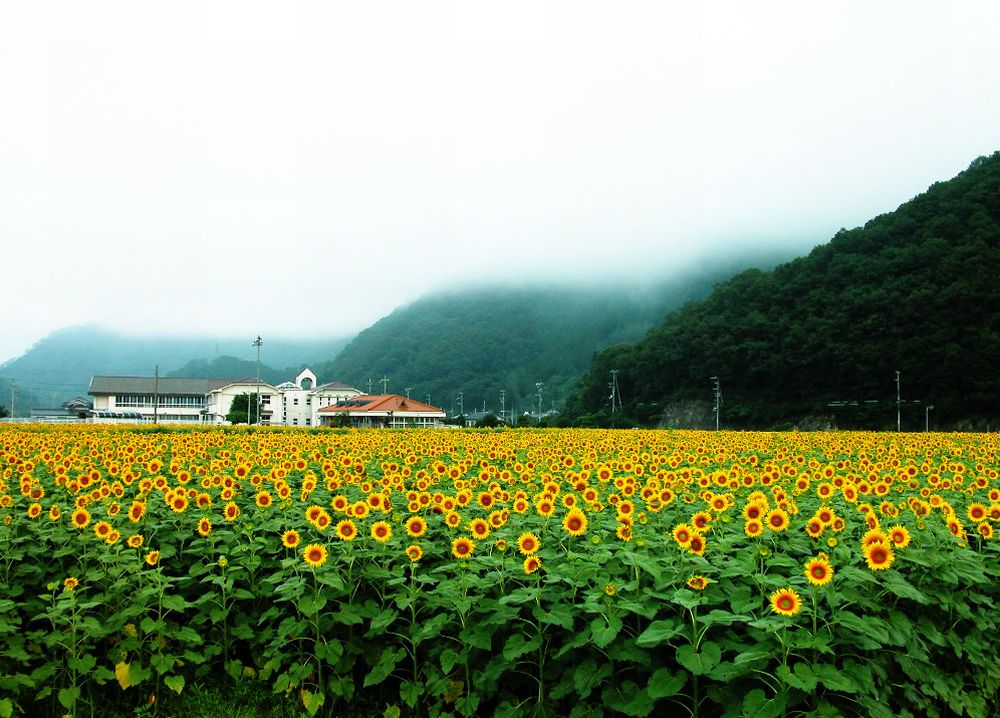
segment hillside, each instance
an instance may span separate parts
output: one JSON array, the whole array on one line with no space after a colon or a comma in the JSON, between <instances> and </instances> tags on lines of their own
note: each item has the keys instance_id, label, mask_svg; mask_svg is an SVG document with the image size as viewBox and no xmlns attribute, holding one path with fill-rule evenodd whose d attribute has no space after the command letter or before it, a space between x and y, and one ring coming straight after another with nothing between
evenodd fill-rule
<instances>
[{"instance_id":1,"label":"hillside","mask_svg":"<svg viewBox=\"0 0 1000 718\"><path fill-rule=\"evenodd\" d=\"M505 390L507 411L514 405L519 412L537 406L536 383L542 382L542 408L560 407L574 383L586 369L594 352L616 342L636 341L670 309L692 298L703 297L724 270L694 273L684 279L643 290L589 286L536 288L486 288L428 296L397 310L359 334L336 359L316 369L322 379L337 379L366 390L371 377L373 391L381 391L380 379L387 375L389 392L401 393L412 386L412 396L452 410L459 392L463 393L465 411L481 410L485 399L487 410L500 412L499 391Z\"/></svg>"},{"instance_id":2,"label":"hillside","mask_svg":"<svg viewBox=\"0 0 1000 718\"><path fill-rule=\"evenodd\" d=\"M596 356L589 372L567 406L567 417L579 424L610 423L607 386L610 369L618 368L625 415L631 423L658 424L665 409L683 400L711 400L711 375L720 377L723 393L722 424L734 427L767 427L796 423L806 416L830 416L838 426L894 427L896 422L896 370L901 371L902 428L923 429L928 402L932 426L996 426L1000 409L1000 287L1000 152L977 160L964 172L857 229L844 230L808 255L768 271L749 270L717 286L709 297L676 311L637 344L612 347Z\"/></svg>"},{"instance_id":3,"label":"hillside","mask_svg":"<svg viewBox=\"0 0 1000 718\"><path fill-rule=\"evenodd\" d=\"M34 394L33 402L54 405L78 395L85 395L92 374L152 376L158 363L162 375L180 375L182 366L193 371L218 371L231 368L241 370L233 376L253 375L256 365L256 350L250 346L251 338L222 338L137 337L118 334L93 326L74 326L57 331L40 340L23 355L0 365L0 378L7 386L12 379L23 395ZM290 340L265 338L261 353L262 377L284 380L290 378L285 370L274 370L269 367L291 367L292 375L304 364L326 360L336 355L348 340L344 338ZM235 364L215 361L231 355L238 357ZM248 362L254 369L245 371ZM7 404L0 396L0 404ZM212 376L230 376L226 373Z\"/></svg>"}]
</instances>

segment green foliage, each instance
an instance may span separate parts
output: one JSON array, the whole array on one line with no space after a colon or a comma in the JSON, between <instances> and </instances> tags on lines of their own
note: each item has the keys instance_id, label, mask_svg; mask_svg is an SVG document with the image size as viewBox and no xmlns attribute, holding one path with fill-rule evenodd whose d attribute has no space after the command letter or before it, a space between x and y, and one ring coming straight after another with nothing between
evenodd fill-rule
<instances>
[{"instance_id":1,"label":"green foliage","mask_svg":"<svg viewBox=\"0 0 1000 718\"><path fill-rule=\"evenodd\" d=\"M414 398L422 400L429 394L432 403L452 412L455 394L463 391L466 407L480 406L485 398L490 410L499 411L499 390L506 390L506 411L523 411L536 405L536 382L543 382L543 408L562 403L596 352L612 343L637 340L669 310L691 299L703 296L714 281L728 274L730 264L715 272L696 271L683 278L644 290L629 289L624 278L619 287L545 288L499 288L432 295L397 310L360 333L334 360L314 368L319 376L345 382L366 390L368 379L389 376L394 387L414 386Z\"/></svg>"},{"instance_id":2,"label":"green foliage","mask_svg":"<svg viewBox=\"0 0 1000 718\"><path fill-rule=\"evenodd\" d=\"M793 425L808 416L833 416L838 426L888 427L895 425L895 369L902 372L902 398L921 402L902 405L903 428L923 430L926 404L931 403L931 426L995 425L999 418L1000 374L1000 295L995 288L1000 262L1000 152L974 162L968 170L858 229L841 230L830 242L770 272L750 270L718 285L707 299L685 305L637 344L611 347L598 354L565 412L573 423L609 425L607 385L611 368L617 368L626 413L645 425L656 423L669 403L693 399L711 400L710 376L722 377L724 399L723 422L734 427ZM830 408L832 401L855 401L858 405Z\"/></svg>"},{"instance_id":3,"label":"green foliage","mask_svg":"<svg viewBox=\"0 0 1000 718\"><path fill-rule=\"evenodd\" d=\"M259 395L255 393L243 393L234 397L229 411L226 416L226 420L232 424L256 424L260 423L262 408Z\"/></svg>"}]
</instances>

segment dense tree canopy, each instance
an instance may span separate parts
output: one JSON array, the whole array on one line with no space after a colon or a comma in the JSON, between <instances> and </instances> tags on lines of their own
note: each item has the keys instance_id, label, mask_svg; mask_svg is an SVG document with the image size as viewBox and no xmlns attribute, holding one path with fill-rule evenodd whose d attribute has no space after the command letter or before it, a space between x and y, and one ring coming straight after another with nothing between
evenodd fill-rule
<instances>
[{"instance_id":1,"label":"dense tree canopy","mask_svg":"<svg viewBox=\"0 0 1000 718\"><path fill-rule=\"evenodd\" d=\"M736 427L768 427L795 422L807 415L831 414L840 426L894 427L896 419L896 370L900 371L903 428L923 428L928 403L933 405L932 422L951 426L965 422L995 422L1000 416L1000 201L1000 153L974 161L968 170L859 228L842 231L806 256L768 271L749 270L719 285L707 299L687 304L635 345L612 346L594 357L591 369L566 407L571 420L586 423L609 423L610 417L607 385L610 369L618 369L625 414L635 423L657 423L667 403L696 398L711 400L711 376L721 377L724 398L723 423Z\"/></svg>"}]
</instances>

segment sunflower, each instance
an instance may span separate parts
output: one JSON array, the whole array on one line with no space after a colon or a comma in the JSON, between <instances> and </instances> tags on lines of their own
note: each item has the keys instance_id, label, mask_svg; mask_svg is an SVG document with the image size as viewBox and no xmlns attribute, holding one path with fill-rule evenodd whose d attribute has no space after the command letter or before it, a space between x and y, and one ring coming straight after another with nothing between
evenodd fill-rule
<instances>
[{"instance_id":1,"label":"sunflower","mask_svg":"<svg viewBox=\"0 0 1000 718\"><path fill-rule=\"evenodd\" d=\"M100 521L95 524L93 529L95 534L98 538L105 539L112 530L112 526L108 522Z\"/></svg>"},{"instance_id":2,"label":"sunflower","mask_svg":"<svg viewBox=\"0 0 1000 718\"><path fill-rule=\"evenodd\" d=\"M604 588L604 592L607 596L612 597L617 594L617 588L616 584L612 583L607 583Z\"/></svg>"},{"instance_id":3,"label":"sunflower","mask_svg":"<svg viewBox=\"0 0 1000 718\"><path fill-rule=\"evenodd\" d=\"M179 491L170 498L170 508L175 513L183 513L187 508L188 504L188 500L185 494Z\"/></svg>"},{"instance_id":4,"label":"sunflower","mask_svg":"<svg viewBox=\"0 0 1000 718\"><path fill-rule=\"evenodd\" d=\"M581 510L570 510L563 519L562 525L564 530L571 536L579 536L585 533L588 525L588 521L586 516Z\"/></svg>"},{"instance_id":5,"label":"sunflower","mask_svg":"<svg viewBox=\"0 0 1000 718\"><path fill-rule=\"evenodd\" d=\"M525 574L529 575L534 573L541 568L541 561L539 557L533 555L525 558L523 562L523 570Z\"/></svg>"},{"instance_id":6,"label":"sunflower","mask_svg":"<svg viewBox=\"0 0 1000 718\"><path fill-rule=\"evenodd\" d=\"M897 525L888 528L888 537L896 548L905 548L911 543L911 537L909 531L903 526Z\"/></svg>"},{"instance_id":7,"label":"sunflower","mask_svg":"<svg viewBox=\"0 0 1000 718\"><path fill-rule=\"evenodd\" d=\"M450 528L454 528L458 527L461 523L461 516L457 511L452 511L447 513L445 517L445 522Z\"/></svg>"},{"instance_id":8,"label":"sunflower","mask_svg":"<svg viewBox=\"0 0 1000 718\"><path fill-rule=\"evenodd\" d=\"M805 528L808 535L812 538L818 538L823 534L824 526L822 522L817 518L813 518L808 521Z\"/></svg>"},{"instance_id":9,"label":"sunflower","mask_svg":"<svg viewBox=\"0 0 1000 718\"><path fill-rule=\"evenodd\" d=\"M198 522L197 531L199 535L203 537L207 537L211 533L212 529L212 524L210 520L206 517L202 517Z\"/></svg>"},{"instance_id":10,"label":"sunflower","mask_svg":"<svg viewBox=\"0 0 1000 718\"><path fill-rule=\"evenodd\" d=\"M709 581L705 576L699 575L694 575L689 578L686 583L689 588L700 591L705 589L709 583Z\"/></svg>"},{"instance_id":11,"label":"sunflower","mask_svg":"<svg viewBox=\"0 0 1000 718\"><path fill-rule=\"evenodd\" d=\"M381 543L385 543L391 539L392 535L392 529L390 524L385 521L378 521L372 525L370 532L373 539Z\"/></svg>"},{"instance_id":12,"label":"sunflower","mask_svg":"<svg viewBox=\"0 0 1000 718\"><path fill-rule=\"evenodd\" d=\"M682 523L675 527L672 533L674 539L680 547L688 547L692 538L695 534L691 527L686 524Z\"/></svg>"},{"instance_id":13,"label":"sunflower","mask_svg":"<svg viewBox=\"0 0 1000 718\"><path fill-rule=\"evenodd\" d=\"M466 559L470 558L474 550L475 545L473 541L467 538L461 537L453 540L451 552L457 558L462 559Z\"/></svg>"},{"instance_id":14,"label":"sunflower","mask_svg":"<svg viewBox=\"0 0 1000 718\"><path fill-rule=\"evenodd\" d=\"M798 593L793 588L784 588L774 591L770 596L770 603L772 611L779 614L790 617L795 615L801 611L802 607L802 602Z\"/></svg>"},{"instance_id":15,"label":"sunflower","mask_svg":"<svg viewBox=\"0 0 1000 718\"><path fill-rule=\"evenodd\" d=\"M61 516L61 508L57 505L52 505L49 510L48 515L50 520L55 521L59 520Z\"/></svg>"},{"instance_id":16,"label":"sunflower","mask_svg":"<svg viewBox=\"0 0 1000 718\"><path fill-rule=\"evenodd\" d=\"M64 589L67 591L74 591L78 587L79 583L77 578L70 576L72 577L67 577L64 581Z\"/></svg>"},{"instance_id":17,"label":"sunflower","mask_svg":"<svg viewBox=\"0 0 1000 718\"><path fill-rule=\"evenodd\" d=\"M744 527L744 531L747 536L753 538L763 535L764 529L763 523L759 520L746 520Z\"/></svg>"},{"instance_id":18,"label":"sunflower","mask_svg":"<svg viewBox=\"0 0 1000 718\"><path fill-rule=\"evenodd\" d=\"M256 505L260 508L266 508L272 505L273 499L270 493L266 491L262 491L256 494L255 501Z\"/></svg>"},{"instance_id":19,"label":"sunflower","mask_svg":"<svg viewBox=\"0 0 1000 718\"><path fill-rule=\"evenodd\" d=\"M407 556L411 562L417 562L423 557L423 552L420 546L416 544L412 544L404 550Z\"/></svg>"},{"instance_id":20,"label":"sunflower","mask_svg":"<svg viewBox=\"0 0 1000 718\"><path fill-rule=\"evenodd\" d=\"M407 535L414 538L419 538L425 534L427 530L427 523L421 516L413 516L408 519L405 526Z\"/></svg>"},{"instance_id":21,"label":"sunflower","mask_svg":"<svg viewBox=\"0 0 1000 718\"><path fill-rule=\"evenodd\" d=\"M894 561L895 556L891 548L886 543L874 543L864 547L863 551L866 562L869 569L874 571L888 569Z\"/></svg>"},{"instance_id":22,"label":"sunflower","mask_svg":"<svg viewBox=\"0 0 1000 718\"><path fill-rule=\"evenodd\" d=\"M744 506L743 515L746 520L753 520L762 519L768 511L768 508L766 504L762 502L749 502Z\"/></svg>"},{"instance_id":23,"label":"sunflower","mask_svg":"<svg viewBox=\"0 0 1000 718\"><path fill-rule=\"evenodd\" d=\"M145 563L150 566L154 566L158 564L160 556L160 551L154 550L147 553L144 559Z\"/></svg>"},{"instance_id":24,"label":"sunflower","mask_svg":"<svg viewBox=\"0 0 1000 718\"><path fill-rule=\"evenodd\" d=\"M490 534L490 525L486 520L479 518L472 521L469 526L470 533L479 540L485 539Z\"/></svg>"},{"instance_id":25,"label":"sunflower","mask_svg":"<svg viewBox=\"0 0 1000 718\"><path fill-rule=\"evenodd\" d=\"M91 518L90 512L83 508L78 508L73 513L71 517L71 523L76 527L81 529L85 528L89 525Z\"/></svg>"},{"instance_id":26,"label":"sunflower","mask_svg":"<svg viewBox=\"0 0 1000 718\"><path fill-rule=\"evenodd\" d=\"M336 532L339 539L346 541L350 541L354 539L357 534L357 528L353 521L354 520L346 519L339 522L336 526Z\"/></svg>"},{"instance_id":27,"label":"sunflower","mask_svg":"<svg viewBox=\"0 0 1000 718\"><path fill-rule=\"evenodd\" d=\"M693 534L687 548L693 555L703 555L706 547L706 543L704 537L699 534Z\"/></svg>"},{"instance_id":28,"label":"sunflower","mask_svg":"<svg viewBox=\"0 0 1000 718\"><path fill-rule=\"evenodd\" d=\"M518 549L521 554L527 556L536 553L540 547L540 542L537 536L532 533L522 533L517 540Z\"/></svg>"},{"instance_id":29,"label":"sunflower","mask_svg":"<svg viewBox=\"0 0 1000 718\"><path fill-rule=\"evenodd\" d=\"M288 530L283 533L281 538L282 544L285 548L293 549L297 547L302 539L296 530Z\"/></svg>"},{"instance_id":30,"label":"sunflower","mask_svg":"<svg viewBox=\"0 0 1000 718\"><path fill-rule=\"evenodd\" d=\"M127 542L128 546L132 548L139 548L143 545L144 541L144 536L137 534L128 537Z\"/></svg>"},{"instance_id":31,"label":"sunflower","mask_svg":"<svg viewBox=\"0 0 1000 718\"><path fill-rule=\"evenodd\" d=\"M993 528L991 524L987 522L982 522L977 527L977 531L981 537L988 540L992 538L994 533Z\"/></svg>"},{"instance_id":32,"label":"sunflower","mask_svg":"<svg viewBox=\"0 0 1000 718\"><path fill-rule=\"evenodd\" d=\"M240 510L238 506L235 502L231 501L224 507L224 516L226 520L231 522L240 516Z\"/></svg>"},{"instance_id":33,"label":"sunflower","mask_svg":"<svg viewBox=\"0 0 1000 718\"><path fill-rule=\"evenodd\" d=\"M862 536L862 549L878 543L885 544L889 543L889 539L884 532L877 528L875 529L870 529Z\"/></svg>"},{"instance_id":34,"label":"sunflower","mask_svg":"<svg viewBox=\"0 0 1000 718\"><path fill-rule=\"evenodd\" d=\"M826 585L832 581L834 572L829 560L823 555L805 562L804 573L807 579L812 585L819 586Z\"/></svg>"},{"instance_id":35,"label":"sunflower","mask_svg":"<svg viewBox=\"0 0 1000 718\"><path fill-rule=\"evenodd\" d=\"M327 559L327 551L324 545L318 544L309 544L304 549L303 554L303 558L306 564L313 568L317 568L323 565Z\"/></svg>"},{"instance_id":36,"label":"sunflower","mask_svg":"<svg viewBox=\"0 0 1000 718\"><path fill-rule=\"evenodd\" d=\"M36 519L40 516L42 512L42 508L41 504L37 503L32 503L29 507L27 513L28 517L32 519Z\"/></svg>"},{"instance_id":37,"label":"sunflower","mask_svg":"<svg viewBox=\"0 0 1000 718\"><path fill-rule=\"evenodd\" d=\"M970 520L974 522L978 522L984 520L988 514L988 510L986 506L981 503L972 503L967 509L967 515Z\"/></svg>"},{"instance_id":38,"label":"sunflower","mask_svg":"<svg viewBox=\"0 0 1000 718\"><path fill-rule=\"evenodd\" d=\"M549 499L541 499L535 504L536 512L543 517L550 517L554 513L555 505L553 501Z\"/></svg>"},{"instance_id":39,"label":"sunflower","mask_svg":"<svg viewBox=\"0 0 1000 718\"><path fill-rule=\"evenodd\" d=\"M789 516L787 512L780 508L775 508L767 514L766 523L767 527L773 531L778 532L786 530L789 525Z\"/></svg>"}]
</instances>

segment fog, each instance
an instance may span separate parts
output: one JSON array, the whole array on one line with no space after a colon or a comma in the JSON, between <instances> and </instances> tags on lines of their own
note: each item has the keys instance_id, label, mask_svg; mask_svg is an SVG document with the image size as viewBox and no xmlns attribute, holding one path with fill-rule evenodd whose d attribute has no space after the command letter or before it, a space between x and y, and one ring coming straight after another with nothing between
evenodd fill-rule
<instances>
[{"instance_id":1,"label":"fog","mask_svg":"<svg viewBox=\"0 0 1000 718\"><path fill-rule=\"evenodd\" d=\"M84 322L139 334L336 336L357 331L402 304L443 287L505 282L646 283L737 255L801 252L896 206L1000 147L1000 7L995 3L862 3L596 3L332 3L178 2L5 3L0 15L0 233L7 307L0 325L0 361L15 356L53 329Z\"/></svg>"}]
</instances>

